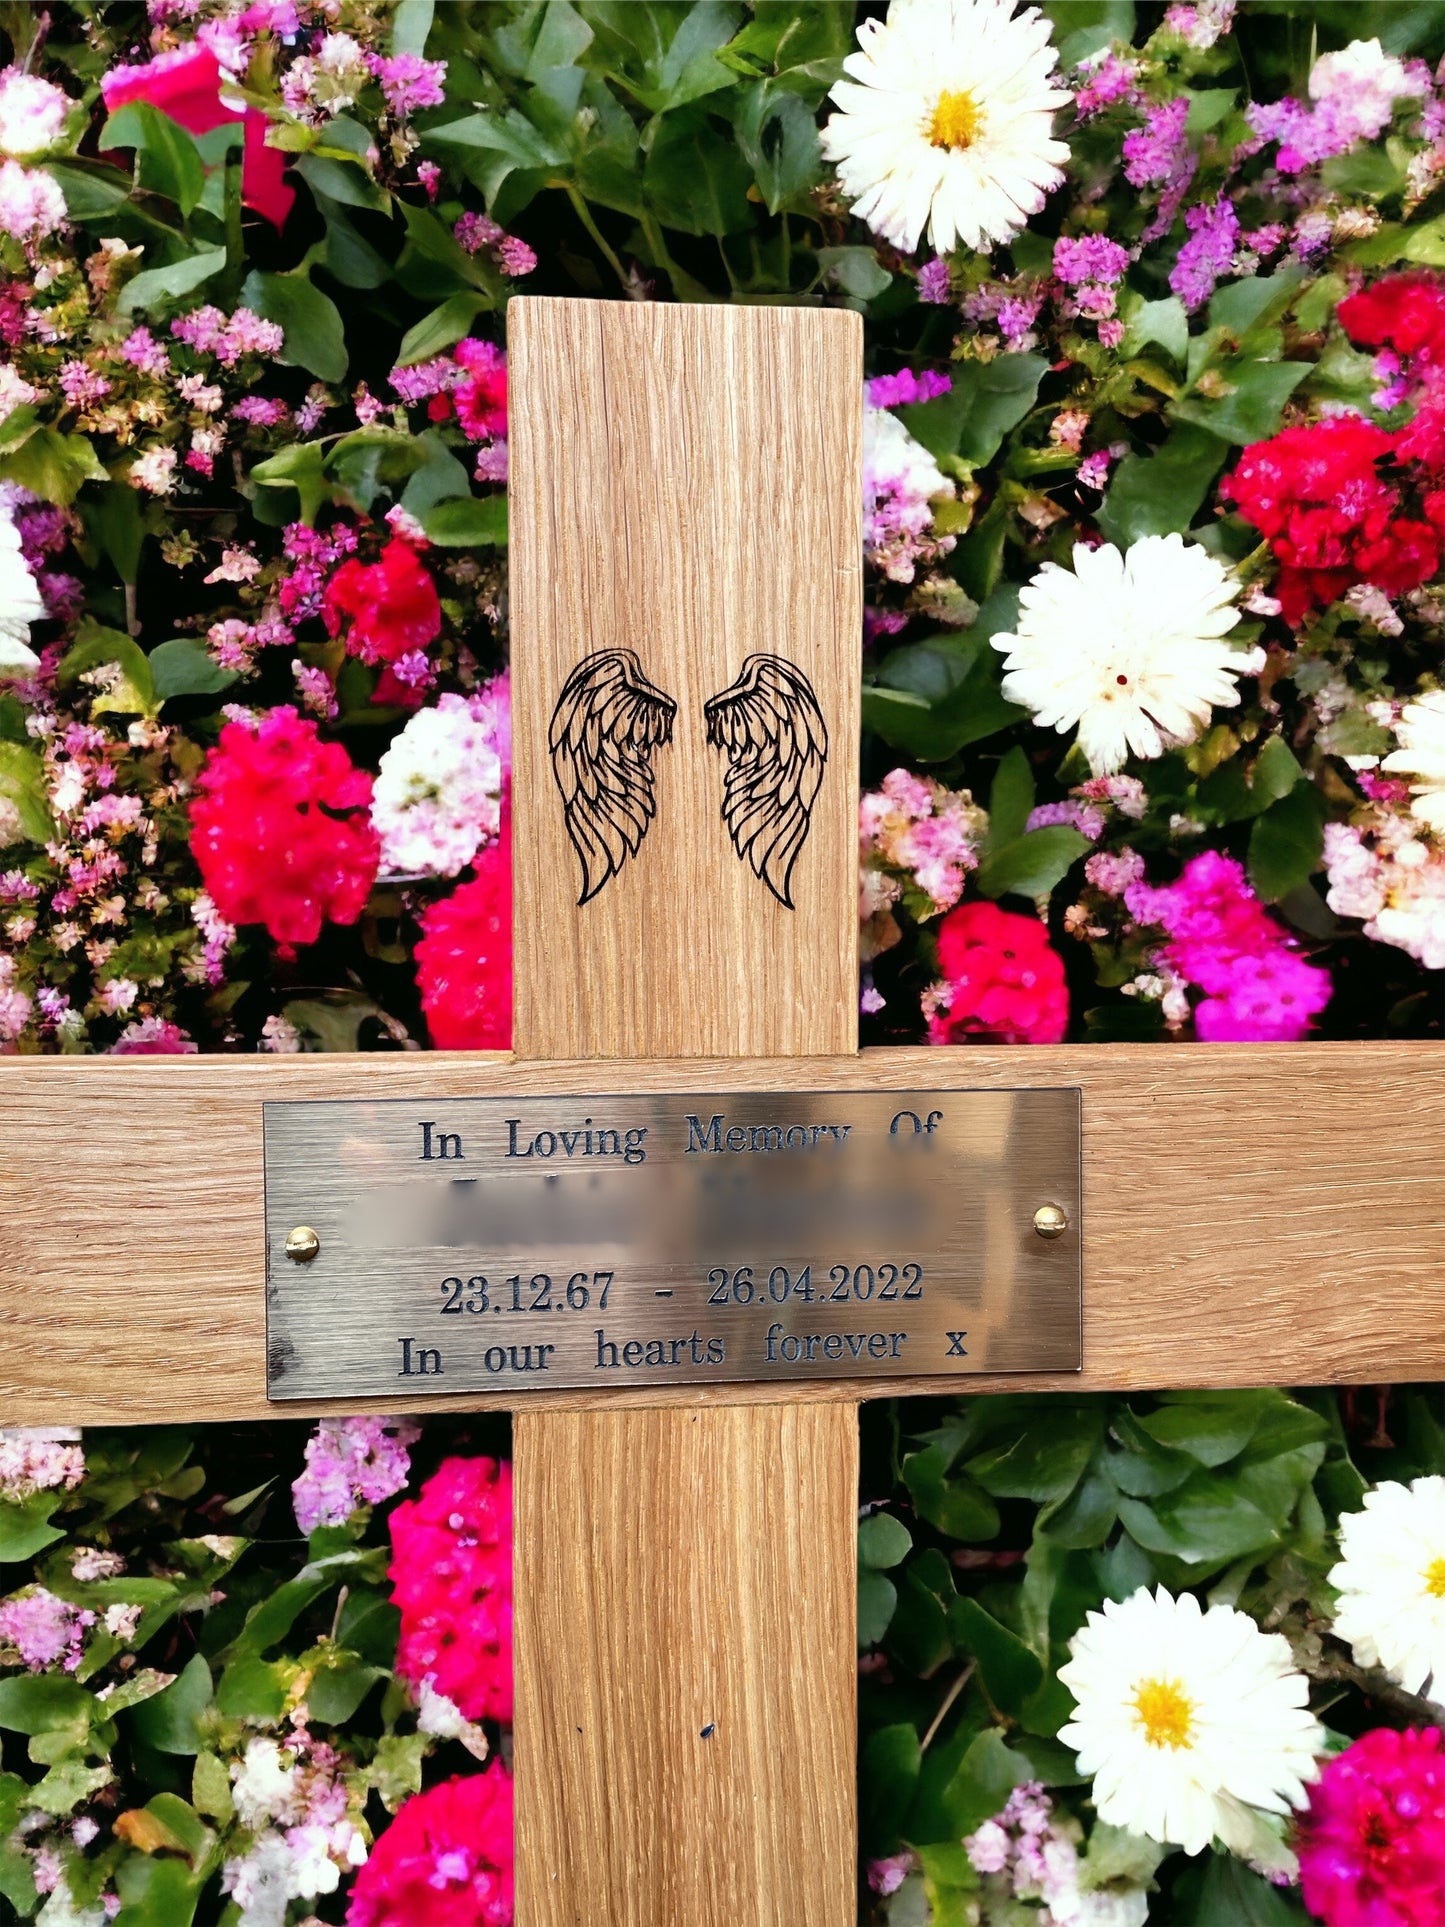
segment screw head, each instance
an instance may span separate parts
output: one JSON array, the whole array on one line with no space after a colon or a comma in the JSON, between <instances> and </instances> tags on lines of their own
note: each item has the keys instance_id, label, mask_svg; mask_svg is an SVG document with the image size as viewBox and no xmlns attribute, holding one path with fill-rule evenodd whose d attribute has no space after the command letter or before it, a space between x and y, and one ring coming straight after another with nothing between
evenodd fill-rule
<instances>
[{"instance_id":1,"label":"screw head","mask_svg":"<svg viewBox=\"0 0 1445 1927\"><path fill-rule=\"evenodd\" d=\"M308 1263L319 1253L320 1243L317 1233L310 1226L302 1225L292 1229L287 1236L285 1243L286 1255L296 1263Z\"/></svg>"},{"instance_id":2,"label":"screw head","mask_svg":"<svg viewBox=\"0 0 1445 1927\"><path fill-rule=\"evenodd\" d=\"M1038 1207L1033 1215L1033 1224L1036 1232L1040 1237L1050 1240L1056 1239L1062 1235L1068 1227L1068 1217L1062 1208L1055 1204L1047 1203Z\"/></svg>"}]
</instances>

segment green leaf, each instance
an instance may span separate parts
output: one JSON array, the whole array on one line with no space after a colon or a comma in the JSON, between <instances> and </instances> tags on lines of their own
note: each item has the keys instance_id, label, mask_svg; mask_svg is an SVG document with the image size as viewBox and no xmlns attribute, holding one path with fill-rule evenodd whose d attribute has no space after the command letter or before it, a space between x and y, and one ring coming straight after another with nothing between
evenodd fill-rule
<instances>
[{"instance_id":1,"label":"green leaf","mask_svg":"<svg viewBox=\"0 0 1445 1927\"><path fill-rule=\"evenodd\" d=\"M747 159L770 215L802 201L822 176L822 154L815 117L800 97L760 81L743 88L743 101L734 122L740 148Z\"/></svg>"},{"instance_id":2,"label":"green leaf","mask_svg":"<svg viewBox=\"0 0 1445 1927\"><path fill-rule=\"evenodd\" d=\"M857 1593L857 1642L860 1650L866 1650L882 1641L892 1620L897 1602L897 1589L891 1580L879 1572L863 1572L858 1576Z\"/></svg>"},{"instance_id":3,"label":"green leaf","mask_svg":"<svg viewBox=\"0 0 1445 1927\"><path fill-rule=\"evenodd\" d=\"M1248 852L1248 869L1251 882L1265 902L1276 902L1303 886L1322 860L1325 804L1314 784L1302 781L1257 819L1251 833Z\"/></svg>"},{"instance_id":4,"label":"green leaf","mask_svg":"<svg viewBox=\"0 0 1445 1927\"><path fill-rule=\"evenodd\" d=\"M32 843L43 844L53 838L55 826L49 809L47 784L42 753L37 745L0 740L0 794L16 811L22 836ZM4 1544L4 1530L0 1527L0 1545Z\"/></svg>"},{"instance_id":5,"label":"green leaf","mask_svg":"<svg viewBox=\"0 0 1445 1927\"><path fill-rule=\"evenodd\" d=\"M201 1741L197 1726L198 1719L212 1705L212 1677L205 1658L198 1653L192 1658L170 1686L134 1709L130 1716L134 1732L148 1745L164 1754L194 1755L200 1751Z\"/></svg>"},{"instance_id":6,"label":"green leaf","mask_svg":"<svg viewBox=\"0 0 1445 1927\"><path fill-rule=\"evenodd\" d=\"M909 1673L926 1679L951 1653L945 1606L937 1591L927 1583L927 1554L898 1570L898 1601L888 1632L888 1649Z\"/></svg>"},{"instance_id":7,"label":"green leaf","mask_svg":"<svg viewBox=\"0 0 1445 1927\"><path fill-rule=\"evenodd\" d=\"M287 1669L282 1662L270 1662L249 1654L226 1666L216 1687L216 1708L224 1717L252 1721L269 1721L279 1719L285 1708L288 1688Z\"/></svg>"},{"instance_id":8,"label":"green leaf","mask_svg":"<svg viewBox=\"0 0 1445 1927\"><path fill-rule=\"evenodd\" d=\"M968 1462L968 1471L984 1489L998 1497L1027 1498L1037 1502L1060 1499L1073 1490L1102 1438L1105 1420L1102 1406L1091 1403L1059 1409L1047 1422L1028 1416L1017 1422L1014 1436L981 1452Z\"/></svg>"},{"instance_id":9,"label":"green leaf","mask_svg":"<svg viewBox=\"0 0 1445 1927\"><path fill-rule=\"evenodd\" d=\"M901 1520L886 1512L875 1512L860 1521L857 1538L857 1557L860 1568L871 1570L883 1570L896 1566L912 1547L912 1536Z\"/></svg>"},{"instance_id":10,"label":"green leaf","mask_svg":"<svg viewBox=\"0 0 1445 1927\"><path fill-rule=\"evenodd\" d=\"M98 1792L111 1783L114 1776L110 1765L87 1766L79 1757L68 1757L56 1762L31 1791L31 1803L42 1811L57 1815L67 1815L80 1805L89 1802Z\"/></svg>"},{"instance_id":11,"label":"green leaf","mask_svg":"<svg viewBox=\"0 0 1445 1927\"><path fill-rule=\"evenodd\" d=\"M1159 1445L1186 1453L1203 1466L1213 1468L1225 1464L1240 1454L1256 1432L1261 1418L1261 1396L1255 1392L1182 1394L1153 1413L1134 1418L1138 1427Z\"/></svg>"},{"instance_id":12,"label":"green leaf","mask_svg":"<svg viewBox=\"0 0 1445 1927\"><path fill-rule=\"evenodd\" d=\"M1115 470L1096 520L1109 540L1124 549L1148 535L1182 532L1190 527L1229 452L1228 443L1207 429L1185 423L1175 428L1154 455L1127 454Z\"/></svg>"},{"instance_id":13,"label":"green leaf","mask_svg":"<svg viewBox=\"0 0 1445 1927\"><path fill-rule=\"evenodd\" d=\"M365 239L337 205L319 194L316 199L326 224L324 263L328 272L346 287L368 290L381 286L392 276L392 264Z\"/></svg>"},{"instance_id":14,"label":"green leaf","mask_svg":"<svg viewBox=\"0 0 1445 1927\"><path fill-rule=\"evenodd\" d=\"M73 1726L82 1734L88 1729L96 1703L90 1693L70 1679L51 1675L25 1675L0 1679L0 1727L31 1736Z\"/></svg>"},{"instance_id":15,"label":"green leaf","mask_svg":"<svg viewBox=\"0 0 1445 1927\"><path fill-rule=\"evenodd\" d=\"M1135 12L1133 0L1045 0L1043 11L1053 24L1061 71L1065 71L1117 41L1128 43L1134 34Z\"/></svg>"},{"instance_id":16,"label":"green leaf","mask_svg":"<svg viewBox=\"0 0 1445 1927\"><path fill-rule=\"evenodd\" d=\"M197 1754L192 1779L192 1801L198 1812L225 1825L234 1817L234 1807L229 1776L223 1763L215 1753L203 1752Z\"/></svg>"},{"instance_id":17,"label":"green leaf","mask_svg":"<svg viewBox=\"0 0 1445 1927\"><path fill-rule=\"evenodd\" d=\"M307 1704L311 1717L325 1724L336 1726L349 1722L375 1682L388 1676L385 1669L360 1663L343 1654L335 1663L320 1667L316 1672L307 1693Z\"/></svg>"},{"instance_id":18,"label":"green leaf","mask_svg":"<svg viewBox=\"0 0 1445 1927\"><path fill-rule=\"evenodd\" d=\"M1210 328L1222 328L1236 339L1241 339L1257 327L1276 320L1286 310L1305 277L1305 269L1292 264L1271 275L1245 278L1218 289L1209 302L1207 316Z\"/></svg>"},{"instance_id":19,"label":"green leaf","mask_svg":"<svg viewBox=\"0 0 1445 1927\"><path fill-rule=\"evenodd\" d=\"M1049 825L1028 832L986 856L976 871L977 888L984 896L992 898L1015 893L1033 899L1048 895L1079 859L1092 847L1089 839L1067 825Z\"/></svg>"},{"instance_id":20,"label":"green leaf","mask_svg":"<svg viewBox=\"0 0 1445 1927\"><path fill-rule=\"evenodd\" d=\"M875 1854L889 1851L897 1845L899 1830L917 1784L921 1760L919 1735L911 1724L899 1723L872 1732L863 1743L860 1761L862 1796L860 1829L866 1850Z\"/></svg>"},{"instance_id":21,"label":"green leaf","mask_svg":"<svg viewBox=\"0 0 1445 1927\"><path fill-rule=\"evenodd\" d=\"M489 305L487 297L473 290L463 290L451 296L410 328L402 338L397 358L398 365L405 366L430 360L467 336L477 314Z\"/></svg>"},{"instance_id":22,"label":"green leaf","mask_svg":"<svg viewBox=\"0 0 1445 1927\"><path fill-rule=\"evenodd\" d=\"M425 457L409 478L400 498L403 507L419 519L439 501L470 495L470 478L465 465L459 461L435 429L427 429L416 440L416 446Z\"/></svg>"},{"instance_id":23,"label":"green leaf","mask_svg":"<svg viewBox=\"0 0 1445 1927\"><path fill-rule=\"evenodd\" d=\"M76 158L46 163L44 169L60 186L65 199L67 215L72 222L81 223L113 220L119 210L127 205L131 198L131 180L118 166Z\"/></svg>"},{"instance_id":24,"label":"green leaf","mask_svg":"<svg viewBox=\"0 0 1445 1927\"><path fill-rule=\"evenodd\" d=\"M88 480L109 481L108 473L102 466L88 437L79 433L65 433L49 427L37 427L0 458L0 478L20 485L42 499L63 506L70 506L82 485Z\"/></svg>"},{"instance_id":25,"label":"green leaf","mask_svg":"<svg viewBox=\"0 0 1445 1927\"><path fill-rule=\"evenodd\" d=\"M249 471L248 482L256 485L261 492L258 498L258 508L266 494L274 490L294 490L298 496L301 519L308 525L312 524L319 509L330 497L331 487L325 472L325 449L319 442L293 443L257 464ZM283 509L278 519L284 521L292 519L290 512Z\"/></svg>"},{"instance_id":26,"label":"green leaf","mask_svg":"<svg viewBox=\"0 0 1445 1927\"><path fill-rule=\"evenodd\" d=\"M972 1832L1003 1808L1012 1789L1032 1777L1030 1762L1010 1748L996 1728L989 1728L975 1737L963 1755L944 1796L953 1832L961 1836Z\"/></svg>"},{"instance_id":27,"label":"green leaf","mask_svg":"<svg viewBox=\"0 0 1445 1927\"><path fill-rule=\"evenodd\" d=\"M882 265L871 247L853 245L819 248L816 252L820 279L831 278L842 292L864 302L870 301L892 285L893 276Z\"/></svg>"},{"instance_id":28,"label":"green leaf","mask_svg":"<svg viewBox=\"0 0 1445 1927\"><path fill-rule=\"evenodd\" d=\"M420 517L427 539L440 546L458 547L503 546L507 543L507 498L503 493L484 498L470 497L440 500Z\"/></svg>"},{"instance_id":29,"label":"green leaf","mask_svg":"<svg viewBox=\"0 0 1445 1927\"><path fill-rule=\"evenodd\" d=\"M1043 1684L1044 1668L1036 1654L1015 1634L985 1610L974 1598L965 1596L956 1600L948 1609L949 1629L957 1648L974 1656L984 1688L994 1706L1014 1720L1020 1716L1024 1702Z\"/></svg>"},{"instance_id":30,"label":"green leaf","mask_svg":"<svg viewBox=\"0 0 1445 1927\"><path fill-rule=\"evenodd\" d=\"M989 801L989 828L987 846L990 850L1004 847L1022 835L1034 804L1036 790L1030 762L1022 748L1015 746L1000 761L991 787Z\"/></svg>"},{"instance_id":31,"label":"green leaf","mask_svg":"<svg viewBox=\"0 0 1445 1927\"><path fill-rule=\"evenodd\" d=\"M946 760L963 748L1019 721L1027 712L1001 696L1002 658L990 645L993 636L1009 628L1017 616L1018 591L1010 586L995 591L982 605L974 624L964 636L937 636L891 652L877 668L878 681L863 690L863 721L886 741L925 762Z\"/></svg>"},{"instance_id":32,"label":"green leaf","mask_svg":"<svg viewBox=\"0 0 1445 1927\"><path fill-rule=\"evenodd\" d=\"M1174 1492L1151 1504L1121 1496L1118 1517L1128 1533L1147 1551L1175 1558L1189 1571L1189 1583L1195 1583L1239 1557L1262 1554L1274 1548L1281 1534L1271 1519L1243 1496L1233 1478L1200 1470Z\"/></svg>"},{"instance_id":33,"label":"green leaf","mask_svg":"<svg viewBox=\"0 0 1445 1927\"><path fill-rule=\"evenodd\" d=\"M136 150L136 185L159 193L176 204L185 217L193 211L205 187L205 168L193 137L182 126L148 102L133 101L118 109L102 129L97 146L103 151L129 147Z\"/></svg>"},{"instance_id":34,"label":"green leaf","mask_svg":"<svg viewBox=\"0 0 1445 1927\"><path fill-rule=\"evenodd\" d=\"M13 1563L28 1560L37 1552L64 1536L63 1528L50 1525L51 1517L58 1507L62 1495L54 1491L39 1491L22 1500L0 1500L0 1563ZM0 794L4 794L5 751L19 749L18 745L0 744Z\"/></svg>"},{"instance_id":35,"label":"green leaf","mask_svg":"<svg viewBox=\"0 0 1445 1927\"><path fill-rule=\"evenodd\" d=\"M1286 401L1310 372L1313 363L1288 361L1252 361L1242 366L1229 364L1220 372L1230 391L1219 399L1191 398L1173 404L1169 411L1174 420L1191 423L1228 442L1245 444L1269 438L1278 428Z\"/></svg>"},{"instance_id":36,"label":"green leaf","mask_svg":"<svg viewBox=\"0 0 1445 1927\"><path fill-rule=\"evenodd\" d=\"M174 263L144 270L125 283L116 301L116 314L126 317L137 310L152 311L163 300L188 294L224 269L226 265L225 248L212 248L189 254Z\"/></svg>"},{"instance_id":37,"label":"green leaf","mask_svg":"<svg viewBox=\"0 0 1445 1927\"><path fill-rule=\"evenodd\" d=\"M123 633L86 620L79 627L76 640L58 664L57 682L65 688L87 671L112 663L118 666L121 676L112 688L92 703L93 710L122 714L153 714L156 704L149 661L134 639Z\"/></svg>"},{"instance_id":38,"label":"green leaf","mask_svg":"<svg viewBox=\"0 0 1445 1927\"><path fill-rule=\"evenodd\" d=\"M937 458L956 456L975 468L993 460L1008 433L1023 420L1035 404L1038 388L1049 364L1040 356L1007 353L989 362L959 362L950 367L952 391L929 402L903 407L895 411L918 441Z\"/></svg>"},{"instance_id":39,"label":"green leaf","mask_svg":"<svg viewBox=\"0 0 1445 1927\"><path fill-rule=\"evenodd\" d=\"M1148 345L1159 345L1182 369L1187 359L1189 334L1188 317L1181 299L1171 295L1159 300L1143 302L1135 309L1127 322L1125 339L1119 353L1126 359L1136 356Z\"/></svg>"},{"instance_id":40,"label":"green leaf","mask_svg":"<svg viewBox=\"0 0 1445 1927\"><path fill-rule=\"evenodd\" d=\"M191 1927L204 1882L180 1859L131 1853L120 1862L114 1881L122 1903L113 1927Z\"/></svg>"},{"instance_id":41,"label":"green leaf","mask_svg":"<svg viewBox=\"0 0 1445 1927\"><path fill-rule=\"evenodd\" d=\"M999 1529L998 1509L970 1478L960 1473L948 1474L945 1469L947 1461L943 1448L935 1444L905 1456L901 1472L919 1515L948 1536L968 1543L991 1539Z\"/></svg>"},{"instance_id":42,"label":"green leaf","mask_svg":"<svg viewBox=\"0 0 1445 1927\"><path fill-rule=\"evenodd\" d=\"M285 341L279 358L284 364L301 367L326 382L341 382L346 376L348 363L342 318L333 301L299 274L274 274L253 270L247 277L241 292L242 304L282 327Z\"/></svg>"},{"instance_id":43,"label":"green leaf","mask_svg":"<svg viewBox=\"0 0 1445 1927\"><path fill-rule=\"evenodd\" d=\"M114 482L108 487L86 498L79 506L87 530L101 545L114 565L122 582L133 585L137 579L139 559L145 536L140 497L136 489L123 482Z\"/></svg>"},{"instance_id":44,"label":"green leaf","mask_svg":"<svg viewBox=\"0 0 1445 1927\"><path fill-rule=\"evenodd\" d=\"M200 637L177 637L162 643L152 650L148 658L157 702L162 704L173 697L219 693L237 680L237 672L223 669L215 662Z\"/></svg>"},{"instance_id":45,"label":"green leaf","mask_svg":"<svg viewBox=\"0 0 1445 1927\"><path fill-rule=\"evenodd\" d=\"M752 172L734 140L720 132L704 107L692 106L664 115L644 159L644 187L649 203L664 225L691 235L719 237L737 232L753 224L747 189L752 185Z\"/></svg>"},{"instance_id":46,"label":"green leaf","mask_svg":"<svg viewBox=\"0 0 1445 1927\"><path fill-rule=\"evenodd\" d=\"M390 195L371 176L359 158L338 159L333 156L313 152L300 156L294 164L295 170L316 194L343 205L375 211L384 211L390 206Z\"/></svg>"},{"instance_id":47,"label":"green leaf","mask_svg":"<svg viewBox=\"0 0 1445 1927\"><path fill-rule=\"evenodd\" d=\"M408 54L422 55L433 23L436 0L393 0L390 51L391 55Z\"/></svg>"},{"instance_id":48,"label":"green leaf","mask_svg":"<svg viewBox=\"0 0 1445 1927\"><path fill-rule=\"evenodd\" d=\"M1308 1917L1296 1898L1252 1871L1232 1855L1216 1853L1189 1869L1179 1884L1176 1927L1304 1927Z\"/></svg>"}]
</instances>

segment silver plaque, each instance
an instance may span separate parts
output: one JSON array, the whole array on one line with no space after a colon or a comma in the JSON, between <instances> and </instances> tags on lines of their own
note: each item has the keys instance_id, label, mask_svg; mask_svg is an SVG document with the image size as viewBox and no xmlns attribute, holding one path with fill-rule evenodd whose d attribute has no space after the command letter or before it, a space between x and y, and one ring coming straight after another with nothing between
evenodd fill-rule
<instances>
[{"instance_id":1,"label":"silver plaque","mask_svg":"<svg viewBox=\"0 0 1445 1927\"><path fill-rule=\"evenodd\" d=\"M1078 1369L1081 1362L1080 1093L1072 1089L865 1091L495 1097L432 1101L269 1102L264 1104L269 1398L373 1397L771 1379L876 1379Z\"/></svg>"}]
</instances>

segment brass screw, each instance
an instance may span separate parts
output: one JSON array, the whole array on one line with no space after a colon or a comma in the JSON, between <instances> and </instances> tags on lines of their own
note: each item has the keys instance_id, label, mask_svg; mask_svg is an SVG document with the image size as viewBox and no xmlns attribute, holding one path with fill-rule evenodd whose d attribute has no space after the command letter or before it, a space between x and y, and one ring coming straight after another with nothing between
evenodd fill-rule
<instances>
[{"instance_id":1,"label":"brass screw","mask_svg":"<svg viewBox=\"0 0 1445 1927\"><path fill-rule=\"evenodd\" d=\"M309 1263L319 1253L320 1241L316 1231L308 1225L294 1227L286 1238L285 1247L286 1255L296 1263Z\"/></svg>"},{"instance_id":2,"label":"brass screw","mask_svg":"<svg viewBox=\"0 0 1445 1927\"><path fill-rule=\"evenodd\" d=\"M1055 1204L1050 1203L1039 1206L1033 1215L1033 1224L1037 1234L1041 1237L1050 1240L1056 1239L1062 1235L1068 1227L1068 1218L1063 1209Z\"/></svg>"}]
</instances>

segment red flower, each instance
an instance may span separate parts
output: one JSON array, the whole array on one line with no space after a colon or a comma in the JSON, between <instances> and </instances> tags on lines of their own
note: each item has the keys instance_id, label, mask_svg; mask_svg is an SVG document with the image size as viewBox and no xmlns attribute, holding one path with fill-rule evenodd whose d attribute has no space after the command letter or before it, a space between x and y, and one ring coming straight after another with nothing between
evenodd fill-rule
<instances>
[{"instance_id":1,"label":"red flower","mask_svg":"<svg viewBox=\"0 0 1445 1927\"><path fill-rule=\"evenodd\" d=\"M1069 1006L1063 961L1050 945L1045 927L1034 917L1005 911L988 902L969 902L949 912L938 929L939 965L952 993L949 1009L930 1022L930 1041L936 1044L959 1044L974 1041L1047 1044L1062 1042L1068 1026Z\"/></svg>"},{"instance_id":2,"label":"red flower","mask_svg":"<svg viewBox=\"0 0 1445 1927\"><path fill-rule=\"evenodd\" d=\"M1437 1728L1370 1731L1326 1765L1310 1790L1308 1810L1297 1825L1303 1899L1312 1914L1332 1927L1445 1927L1445 1737Z\"/></svg>"},{"instance_id":3,"label":"red flower","mask_svg":"<svg viewBox=\"0 0 1445 1927\"><path fill-rule=\"evenodd\" d=\"M467 436L474 440L505 436L507 432L507 377L505 355L493 342L469 338L460 342L453 351L454 360L467 372L468 378L457 385L454 396L458 417Z\"/></svg>"},{"instance_id":4,"label":"red flower","mask_svg":"<svg viewBox=\"0 0 1445 1927\"><path fill-rule=\"evenodd\" d=\"M509 826L504 816L497 841L474 858L475 877L430 908L422 918L423 935L415 948L418 981L432 1041L438 1049L508 1049L511 1041L512 999L512 879Z\"/></svg>"},{"instance_id":5,"label":"red flower","mask_svg":"<svg viewBox=\"0 0 1445 1927\"><path fill-rule=\"evenodd\" d=\"M1340 323L1356 346L1390 349L1404 360L1413 361L1418 357L1437 364L1445 359L1445 284L1436 276L1424 271L1414 271L1386 277L1340 302L1337 312Z\"/></svg>"},{"instance_id":6,"label":"red flower","mask_svg":"<svg viewBox=\"0 0 1445 1927\"><path fill-rule=\"evenodd\" d=\"M1434 574L1440 559L1440 538L1431 523L1406 516L1400 487L1382 476L1379 465L1396 454L1394 441L1384 430L1356 416L1340 416L1307 426L1290 427L1271 439L1246 448L1234 472L1221 483L1221 492L1266 539L1282 566L1276 588L1286 618L1297 626L1313 607L1327 604L1361 581L1397 595L1417 586Z\"/></svg>"},{"instance_id":7,"label":"red flower","mask_svg":"<svg viewBox=\"0 0 1445 1927\"><path fill-rule=\"evenodd\" d=\"M285 153L265 145L268 117L253 106L240 111L225 104L221 98L222 72L214 54L196 44L160 55L144 65L114 68L101 80L105 108L113 114L130 101L146 101L191 133L201 135L227 123L243 121L242 202L282 228L295 200L295 191L284 182Z\"/></svg>"},{"instance_id":8,"label":"red flower","mask_svg":"<svg viewBox=\"0 0 1445 1927\"><path fill-rule=\"evenodd\" d=\"M369 663L394 662L413 650L425 648L438 634L441 624L440 604L434 581L409 543L394 537L387 541L377 562L365 565L353 556L338 569L324 591L323 612L328 632L334 636L341 630L343 615L353 619L346 641L349 652Z\"/></svg>"},{"instance_id":9,"label":"red flower","mask_svg":"<svg viewBox=\"0 0 1445 1927\"><path fill-rule=\"evenodd\" d=\"M513 1709L512 1594L512 1475L510 1465L484 1457L447 1459L423 1487L417 1500L404 1502L391 1514L393 1600L402 1614L396 1666L397 1674L417 1684L426 1678L468 1718L511 1722ZM505 1290L499 1279L492 1289Z\"/></svg>"},{"instance_id":10,"label":"red flower","mask_svg":"<svg viewBox=\"0 0 1445 1927\"><path fill-rule=\"evenodd\" d=\"M483 1773L451 1779L409 1798L377 1841L352 1886L346 1927L509 1927L514 1917L514 1811L512 1778L499 1762Z\"/></svg>"},{"instance_id":11,"label":"red flower","mask_svg":"<svg viewBox=\"0 0 1445 1927\"><path fill-rule=\"evenodd\" d=\"M256 725L228 722L201 770L197 785L202 793L191 806L192 844L204 883L221 916L233 924L262 923L277 941L289 945L314 942L325 920L347 924L359 917L379 866L379 841L368 820L372 777L354 768L343 746L320 741L316 724L288 706L269 711Z\"/></svg>"}]
</instances>

